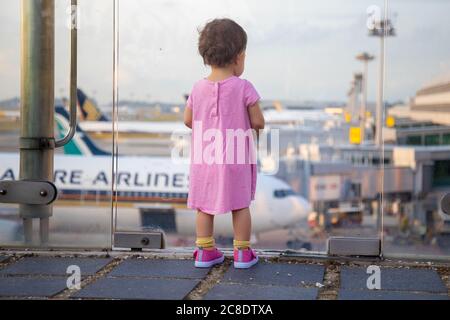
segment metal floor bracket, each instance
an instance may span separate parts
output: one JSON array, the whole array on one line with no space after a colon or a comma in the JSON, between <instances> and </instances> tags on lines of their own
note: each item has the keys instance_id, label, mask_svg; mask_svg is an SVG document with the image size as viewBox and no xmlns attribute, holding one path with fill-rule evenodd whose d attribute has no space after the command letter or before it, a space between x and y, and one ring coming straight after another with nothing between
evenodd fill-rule
<instances>
[{"instance_id":1,"label":"metal floor bracket","mask_svg":"<svg viewBox=\"0 0 450 320\"><path fill-rule=\"evenodd\" d=\"M165 234L161 231L116 231L114 234L114 248L128 248L133 250L152 249L165 249Z\"/></svg>"}]
</instances>

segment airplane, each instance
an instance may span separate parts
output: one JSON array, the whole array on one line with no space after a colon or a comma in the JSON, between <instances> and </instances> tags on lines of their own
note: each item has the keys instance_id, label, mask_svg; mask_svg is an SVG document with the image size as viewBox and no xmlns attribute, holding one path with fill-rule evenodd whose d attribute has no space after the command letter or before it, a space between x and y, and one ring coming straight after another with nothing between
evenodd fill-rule
<instances>
[{"instance_id":1,"label":"airplane","mask_svg":"<svg viewBox=\"0 0 450 320\"><path fill-rule=\"evenodd\" d=\"M82 130L87 132L111 134L113 129L111 121L104 114L95 104L81 89L77 89L77 99L81 117L79 124ZM158 135L170 135L175 131L181 133L189 133L189 130L182 121L127 121L119 120L117 127L119 134L131 134L136 133Z\"/></svg>"},{"instance_id":2,"label":"airplane","mask_svg":"<svg viewBox=\"0 0 450 320\"><path fill-rule=\"evenodd\" d=\"M300 131L312 131L316 132L321 130L323 125L329 126L340 120L340 117L326 113L321 109L293 107L285 108L279 101L275 101L269 104L265 102L261 104L265 119L265 123L269 128L273 126L278 128L289 129L295 128ZM105 133L107 138L112 133L113 127L111 121L81 89L77 89L77 96L78 106L81 116L80 126L84 131L97 134L101 133ZM163 135L170 136L174 131L178 134L185 135L190 133L190 129L187 128L182 121L127 121L119 120L117 127L118 132L123 135L134 134Z\"/></svg>"},{"instance_id":3,"label":"airplane","mask_svg":"<svg viewBox=\"0 0 450 320\"><path fill-rule=\"evenodd\" d=\"M171 157L125 156L118 156L118 170L115 174L117 189L114 195L117 199L117 229L136 230L154 227L162 228L166 233L187 236L195 236L195 212L187 206L189 164L173 164ZM110 153L99 148L81 128L77 125L75 137L64 148L64 154L55 154L54 167L54 181L58 189L58 199L55 203L54 214L50 220L50 230L69 232L77 232L106 233L109 229L111 211L102 207L111 206L112 158ZM312 209L307 200L295 193L288 184L270 175L259 174L255 198L250 207L253 218L252 224L253 238L257 239L260 233L272 230L287 229L303 225L307 228L307 218ZM19 157L17 153L0 153L0 180L17 180L19 169ZM233 237L232 218L227 214L216 216L215 236L227 238ZM55 115L57 136L61 137L69 129L69 114L63 106L57 106Z\"/></svg>"}]
</instances>

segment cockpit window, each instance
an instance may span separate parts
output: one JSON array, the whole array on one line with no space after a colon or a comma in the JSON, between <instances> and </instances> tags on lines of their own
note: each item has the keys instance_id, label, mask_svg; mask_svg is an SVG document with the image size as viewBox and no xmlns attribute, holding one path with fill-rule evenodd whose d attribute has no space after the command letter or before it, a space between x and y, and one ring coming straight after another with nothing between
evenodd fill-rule
<instances>
[{"instance_id":1,"label":"cockpit window","mask_svg":"<svg viewBox=\"0 0 450 320\"><path fill-rule=\"evenodd\" d=\"M295 192L291 189L279 189L274 191L274 197L277 198L283 198L291 195L295 195Z\"/></svg>"}]
</instances>

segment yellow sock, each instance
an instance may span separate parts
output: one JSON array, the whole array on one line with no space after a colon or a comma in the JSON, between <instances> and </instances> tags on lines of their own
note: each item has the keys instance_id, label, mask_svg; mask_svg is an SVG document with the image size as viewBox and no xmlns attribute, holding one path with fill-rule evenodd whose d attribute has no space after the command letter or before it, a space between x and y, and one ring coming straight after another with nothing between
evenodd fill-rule
<instances>
[{"instance_id":1,"label":"yellow sock","mask_svg":"<svg viewBox=\"0 0 450 320\"><path fill-rule=\"evenodd\" d=\"M196 246L202 249L209 250L210 250L214 249L215 245L215 241L213 237L198 237L196 240Z\"/></svg>"},{"instance_id":2,"label":"yellow sock","mask_svg":"<svg viewBox=\"0 0 450 320\"><path fill-rule=\"evenodd\" d=\"M233 240L233 245L235 249L246 249L250 247L250 241L238 240Z\"/></svg>"}]
</instances>

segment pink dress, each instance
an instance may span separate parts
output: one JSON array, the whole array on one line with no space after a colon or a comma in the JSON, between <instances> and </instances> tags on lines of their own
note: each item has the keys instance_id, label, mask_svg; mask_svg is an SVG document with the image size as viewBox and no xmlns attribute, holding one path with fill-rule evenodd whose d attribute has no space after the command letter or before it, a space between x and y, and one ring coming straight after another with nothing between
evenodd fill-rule
<instances>
[{"instance_id":1,"label":"pink dress","mask_svg":"<svg viewBox=\"0 0 450 320\"><path fill-rule=\"evenodd\" d=\"M250 203L254 199L256 186L256 160L254 144L251 134L251 127L247 108L256 103L260 98L256 90L249 81L234 76L215 83L206 79L199 80L194 86L187 102L187 107L192 108L193 116L192 121L191 154L189 181L188 208L197 209L210 214L220 214L229 212L233 210L249 207Z\"/></svg>"}]
</instances>

